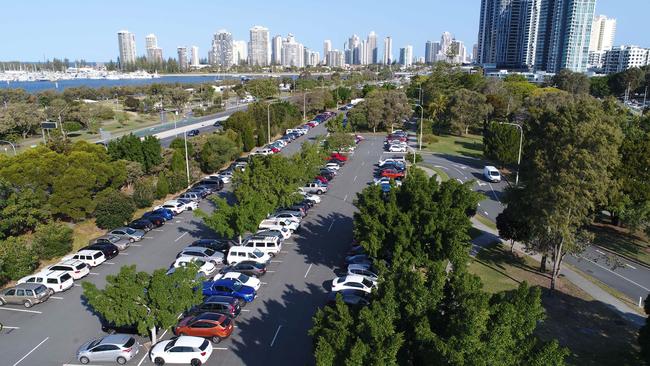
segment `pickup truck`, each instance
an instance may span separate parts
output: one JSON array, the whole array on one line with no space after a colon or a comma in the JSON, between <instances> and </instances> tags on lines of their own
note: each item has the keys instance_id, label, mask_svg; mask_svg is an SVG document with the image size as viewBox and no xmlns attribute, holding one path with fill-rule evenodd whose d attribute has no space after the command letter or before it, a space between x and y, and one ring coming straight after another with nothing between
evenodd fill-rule
<instances>
[{"instance_id":1,"label":"pickup truck","mask_svg":"<svg viewBox=\"0 0 650 366\"><path fill-rule=\"evenodd\" d=\"M313 182L307 184L303 187L300 188L303 192L315 194L319 194L319 195L324 193L327 192L327 186L324 186L318 183Z\"/></svg>"},{"instance_id":2,"label":"pickup truck","mask_svg":"<svg viewBox=\"0 0 650 366\"><path fill-rule=\"evenodd\" d=\"M292 231L296 231L299 227L299 223L289 219L279 218L268 218L270 219L265 219L259 224L258 229L267 229L276 230L279 228L286 228Z\"/></svg>"}]
</instances>

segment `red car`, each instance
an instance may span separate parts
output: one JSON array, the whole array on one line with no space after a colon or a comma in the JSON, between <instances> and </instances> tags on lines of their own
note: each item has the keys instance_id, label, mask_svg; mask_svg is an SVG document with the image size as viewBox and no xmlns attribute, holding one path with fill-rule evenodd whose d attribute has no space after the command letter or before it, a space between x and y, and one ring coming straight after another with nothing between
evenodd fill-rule
<instances>
[{"instance_id":1,"label":"red car","mask_svg":"<svg viewBox=\"0 0 650 366\"><path fill-rule=\"evenodd\" d=\"M339 153L333 153L326 159L329 160L333 160L333 159L341 161L347 161L348 159L347 157Z\"/></svg>"},{"instance_id":2,"label":"red car","mask_svg":"<svg viewBox=\"0 0 650 366\"><path fill-rule=\"evenodd\" d=\"M223 339L229 337L232 332L234 327L232 319L226 315L215 313L203 313L195 316L190 316L183 318L173 330L174 334L178 336L185 335L208 338L214 343L218 343Z\"/></svg>"},{"instance_id":3,"label":"red car","mask_svg":"<svg viewBox=\"0 0 650 366\"><path fill-rule=\"evenodd\" d=\"M402 178L405 176L404 172L400 172L394 169L386 169L381 172L381 176L383 177L387 177L393 179Z\"/></svg>"},{"instance_id":4,"label":"red car","mask_svg":"<svg viewBox=\"0 0 650 366\"><path fill-rule=\"evenodd\" d=\"M319 175L320 176L316 176L315 179L325 184L327 184L329 182L327 178L324 177Z\"/></svg>"},{"instance_id":5,"label":"red car","mask_svg":"<svg viewBox=\"0 0 650 366\"><path fill-rule=\"evenodd\" d=\"M311 121L307 123L307 125L313 128L314 127L318 126L318 123L313 121Z\"/></svg>"},{"instance_id":6,"label":"red car","mask_svg":"<svg viewBox=\"0 0 650 366\"><path fill-rule=\"evenodd\" d=\"M388 141L394 140L398 140L402 142L406 142L407 140L407 138L403 136L397 135L390 135L385 139Z\"/></svg>"},{"instance_id":7,"label":"red car","mask_svg":"<svg viewBox=\"0 0 650 366\"><path fill-rule=\"evenodd\" d=\"M275 147L272 147L270 148L273 153L279 153L280 151L279 149Z\"/></svg>"}]
</instances>

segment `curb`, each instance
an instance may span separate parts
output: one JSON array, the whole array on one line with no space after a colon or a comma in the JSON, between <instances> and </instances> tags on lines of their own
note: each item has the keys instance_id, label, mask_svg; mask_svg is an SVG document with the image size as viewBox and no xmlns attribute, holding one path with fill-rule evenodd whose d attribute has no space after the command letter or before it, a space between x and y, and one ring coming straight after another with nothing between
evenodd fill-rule
<instances>
[{"instance_id":1,"label":"curb","mask_svg":"<svg viewBox=\"0 0 650 366\"><path fill-rule=\"evenodd\" d=\"M645 263L626 255L618 253L610 249L594 244L591 245L594 247L600 249L607 252L611 254L622 258L638 265L650 270L650 264Z\"/></svg>"}]
</instances>

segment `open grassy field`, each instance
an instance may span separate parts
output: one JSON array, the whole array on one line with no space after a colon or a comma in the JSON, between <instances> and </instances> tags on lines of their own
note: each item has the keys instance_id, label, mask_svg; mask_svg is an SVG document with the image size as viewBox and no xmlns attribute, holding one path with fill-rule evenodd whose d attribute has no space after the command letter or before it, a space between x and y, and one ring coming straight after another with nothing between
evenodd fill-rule
<instances>
[{"instance_id":1,"label":"open grassy field","mask_svg":"<svg viewBox=\"0 0 650 366\"><path fill-rule=\"evenodd\" d=\"M423 145L423 148L429 151L442 154L457 155L475 158L481 158L483 154L483 145L482 136L478 135L473 135L468 135L463 136L449 135L435 135L435 138L439 141Z\"/></svg>"},{"instance_id":2,"label":"open grassy field","mask_svg":"<svg viewBox=\"0 0 650 366\"><path fill-rule=\"evenodd\" d=\"M469 263L468 271L477 275L483 280L485 290L492 293L514 289L523 281L539 286L543 289L542 301L548 317L538 326L537 333L542 339L556 339L572 352L567 362L572 365L640 365L636 343L637 331L607 306L595 300L571 283L560 278L558 290L552 293L548 289L550 281L548 274L538 272L538 263L520 253L511 254L508 246L496 245L480 252L478 256Z\"/></svg>"}]
</instances>

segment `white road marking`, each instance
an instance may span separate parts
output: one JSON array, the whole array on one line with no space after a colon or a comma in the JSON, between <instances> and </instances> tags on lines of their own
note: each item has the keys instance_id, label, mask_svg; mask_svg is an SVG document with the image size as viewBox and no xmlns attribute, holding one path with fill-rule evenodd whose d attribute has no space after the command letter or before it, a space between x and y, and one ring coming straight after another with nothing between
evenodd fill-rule
<instances>
[{"instance_id":1,"label":"white road marking","mask_svg":"<svg viewBox=\"0 0 650 366\"><path fill-rule=\"evenodd\" d=\"M333 225L335 220L332 220L332 221L328 229L328 231L329 233Z\"/></svg>"},{"instance_id":2,"label":"white road marking","mask_svg":"<svg viewBox=\"0 0 650 366\"><path fill-rule=\"evenodd\" d=\"M104 262L104 264L112 265L116 264L113 262Z\"/></svg>"},{"instance_id":3,"label":"white road marking","mask_svg":"<svg viewBox=\"0 0 650 366\"><path fill-rule=\"evenodd\" d=\"M15 329L13 330L17 329L20 329L20 327L4 326L4 324L2 328L5 329Z\"/></svg>"},{"instance_id":4,"label":"white road marking","mask_svg":"<svg viewBox=\"0 0 650 366\"><path fill-rule=\"evenodd\" d=\"M93 272L89 272L89 275L99 276L99 273Z\"/></svg>"},{"instance_id":5,"label":"white road marking","mask_svg":"<svg viewBox=\"0 0 650 366\"><path fill-rule=\"evenodd\" d=\"M17 309L14 308L0 307L0 310L14 311L21 312L31 313L38 314L42 314L42 312L33 310Z\"/></svg>"},{"instance_id":6,"label":"white road marking","mask_svg":"<svg viewBox=\"0 0 650 366\"><path fill-rule=\"evenodd\" d=\"M607 254L602 251L598 249L595 249L595 251L602 255L606 255Z\"/></svg>"},{"instance_id":7,"label":"white road marking","mask_svg":"<svg viewBox=\"0 0 650 366\"><path fill-rule=\"evenodd\" d=\"M176 220L176 222L177 224L183 221L184 220Z\"/></svg>"},{"instance_id":8,"label":"white road marking","mask_svg":"<svg viewBox=\"0 0 650 366\"><path fill-rule=\"evenodd\" d=\"M142 238L149 239L154 239L154 237L150 236L145 236Z\"/></svg>"},{"instance_id":9,"label":"white road marking","mask_svg":"<svg viewBox=\"0 0 650 366\"><path fill-rule=\"evenodd\" d=\"M130 246L136 247L140 247L143 245L139 244L132 244Z\"/></svg>"},{"instance_id":10,"label":"white road marking","mask_svg":"<svg viewBox=\"0 0 650 366\"><path fill-rule=\"evenodd\" d=\"M267 270L267 273L275 273L275 271L273 270Z\"/></svg>"},{"instance_id":11,"label":"white road marking","mask_svg":"<svg viewBox=\"0 0 650 366\"><path fill-rule=\"evenodd\" d=\"M306 278L308 274L311 269L313 264L310 264L304 276L304 278Z\"/></svg>"},{"instance_id":12,"label":"white road marking","mask_svg":"<svg viewBox=\"0 0 650 366\"><path fill-rule=\"evenodd\" d=\"M463 184L463 182L460 178L456 178L456 180L462 184Z\"/></svg>"},{"instance_id":13,"label":"white road marking","mask_svg":"<svg viewBox=\"0 0 650 366\"><path fill-rule=\"evenodd\" d=\"M241 309L242 312L250 312L250 309Z\"/></svg>"},{"instance_id":14,"label":"white road marking","mask_svg":"<svg viewBox=\"0 0 650 366\"><path fill-rule=\"evenodd\" d=\"M184 237L187 233L188 232L184 232L184 233L180 235L176 240L175 238L175 242L179 241L180 239Z\"/></svg>"},{"instance_id":15,"label":"white road marking","mask_svg":"<svg viewBox=\"0 0 650 366\"><path fill-rule=\"evenodd\" d=\"M366 161L362 161L361 164L361 166L364 166L365 162Z\"/></svg>"},{"instance_id":16,"label":"white road marking","mask_svg":"<svg viewBox=\"0 0 650 366\"><path fill-rule=\"evenodd\" d=\"M83 287L81 285L77 284L73 284L74 287Z\"/></svg>"},{"instance_id":17,"label":"white road marking","mask_svg":"<svg viewBox=\"0 0 650 366\"><path fill-rule=\"evenodd\" d=\"M228 348L226 347L213 347L214 350L228 350Z\"/></svg>"},{"instance_id":18,"label":"white road marking","mask_svg":"<svg viewBox=\"0 0 650 366\"><path fill-rule=\"evenodd\" d=\"M148 356L148 354L146 351L142 358L138 363L137 366L140 366L143 362Z\"/></svg>"},{"instance_id":19,"label":"white road marking","mask_svg":"<svg viewBox=\"0 0 650 366\"><path fill-rule=\"evenodd\" d=\"M39 347L49 339L49 337L47 337L37 345L24 356L15 363L12 365L14 366L18 365L21 362L37 349Z\"/></svg>"},{"instance_id":20,"label":"white road marking","mask_svg":"<svg viewBox=\"0 0 650 366\"><path fill-rule=\"evenodd\" d=\"M284 261L278 260L272 260L269 262L274 263L281 263Z\"/></svg>"},{"instance_id":21,"label":"white road marking","mask_svg":"<svg viewBox=\"0 0 650 366\"><path fill-rule=\"evenodd\" d=\"M63 300L63 299L62 297L54 296L50 296L51 299Z\"/></svg>"},{"instance_id":22,"label":"white road marking","mask_svg":"<svg viewBox=\"0 0 650 366\"><path fill-rule=\"evenodd\" d=\"M358 180L357 179L357 177L356 174L353 180L354 181Z\"/></svg>"},{"instance_id":23,"label":"white road marking","mask_svg":"<svg viewBox=\"0 0 650 366\"><path fill-rule=\"evenodd\" d=\"M650 292L650 289L636 282L629 279L610 269L597 263L582 256L578 255L577 256L603 269L639 287L646 291Z\"/></svg>"},{"instance_id":24,"label":"white road marking","mask_svg":"<svg viewBox=\"0 0 650 366\"><path fill-rule=\"evenodd\" d=\"M434 165L434 167L443 169L445 170L449 170L449 168L444 166L436 165Z\"/></svg>"},{"instance_id":25,"label":"white road marking","mask_svg":"<svg viewBox=\"0 0 650 366\"><path fill-rule=\"evenodd\" d=\"M496 201L500 203L500 199L499 201L497 194L496 196L496 192L495 192L491 183L488 183L493 194Z\"/></svg>"},{"instance_id":26,"label":"white road marking","mask_svg":"<svg viewBox=\"0 0 650 366\"><path fill-rule=\"evenodd\" d=\"M159 229L154 229L151 231L162 232L165 230Z\"/></svg>"},{"instance_id":27,"label":"white road marking","mask_svg":"<svg viewBox=\"0 0 650 366\"><path fill-rule=\"evenodd\" d=\"M346 194L344 198L344 203L347 199L348 195Z\"/></svg>"},{"instance_id":28,"label":"white road marking","mask_svg":"<svg viewBox=\"0 0 650 366\"><path fill-rule=\"evenodd\" d=\"M479 203L476 205L479 207L482 205Z\"/></svg>"},{"instance_id":29,"label":"white road marking","mask_svg":"<svg viewBox=\"0 0 650 366\"><path fill-rule=\"evenodd\" d=\"M488 216L489 215L487 211L483 211L486 216Z\"/></svg>"},{"instance_id":30,"label":"white road marking","mask_svg":"<svg viewBox=\"0 0 650 366\"><path fill-rule=\"evenodd\" d=\"M625 263L626 266L634 270L636 270L636 267L633 266L627 263Z\"/></svg>"},{"instance_id":31,"label":"white road marking","mask_svg":"<svg viewBox=\"0 0 650 366\"><path fill-rule=\"evenodd\" d=\"M275 341L281 328L282 328L282 325L279 325L277 329L270 345L270 347L273 347Z\"/></svg>"},{"instance_id":32,"label":"white road marking","mask_svg":"<svg viewBox=\"0 0 650 366\"><path fill-rule=\"evenodd\" d=\"M487 185L488 184L478 181L477 182L477 183L479 186L480 187Z\"/></svg>"},{"instance_id":33,"label":"white road marking","mask_svg":"<svg viewBox=\"0 0 650 366\"><path fill-rule=\"evenodd\" d=\"M267 285L269 283L265 282L259 282L263 285Z\"/></svg>"},{"instance_id":34,"label":"white road marking","mask_svg":"<svg viewBox=\"0 0 650 366\"><path fill-rule=\"evenodd\" d=\"M120 255L124 255L128 256L130 254L122 252L121 251Z\"/></svg>"}]
</instances>

